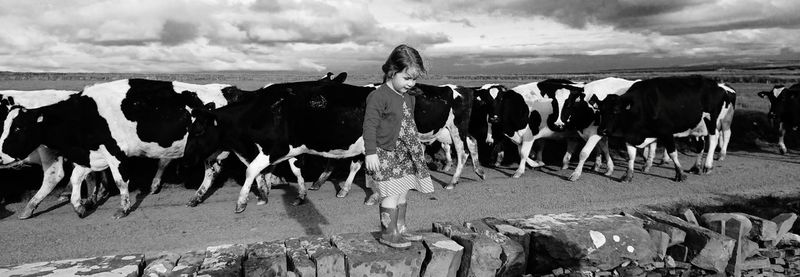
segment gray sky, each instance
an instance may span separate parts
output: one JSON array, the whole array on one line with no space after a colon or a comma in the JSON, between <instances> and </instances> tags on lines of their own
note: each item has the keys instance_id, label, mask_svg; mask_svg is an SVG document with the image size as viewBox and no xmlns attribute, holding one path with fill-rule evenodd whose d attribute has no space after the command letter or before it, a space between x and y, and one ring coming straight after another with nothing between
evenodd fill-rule
<instances>
[{"instance_id":1,"label":"gray sky","mask_svg":"<svg viewBox=\"0 0 800 277\"><path fill-rule=\"evenodd\" d=\"M46 72L166 72L240 70L343 71L376 72L394 45L406 43L420 50L431 74L462 73L475 74L569 72L623 68L683 65L714 62L800 59L800 0L679 0L657 1L635 0L356 0L309 1L301 0L127 0L111 1L89 0L42 0L30 1L0 0L0 70Z\"/></svg>"}]
</instances>

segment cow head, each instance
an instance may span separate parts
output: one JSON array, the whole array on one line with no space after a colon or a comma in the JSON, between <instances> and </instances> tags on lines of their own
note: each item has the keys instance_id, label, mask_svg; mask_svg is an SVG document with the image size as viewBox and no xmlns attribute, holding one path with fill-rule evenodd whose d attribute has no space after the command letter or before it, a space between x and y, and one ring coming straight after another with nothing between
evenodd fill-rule
<instances>
[{"instance_id":1,"label":"cow head","mask_svg":"<svg viewBox=\"0 0 800 277\"><path fill-rule=\"evenodd\" d=\"M599 114L598 119L599 123L598 132L601 136L606 136L616 131L619 120L624 117L625 113L630 110L631 106L630 101L623 97L618 95L608 95L604 100L600 101L595 95L591 97L589 103L592 105L596 105L599 109Z\"/></svg>"},{"instance_id":2,"label":"cow head","mask_svg":"<svg viewBox=\"0 0 800 277\"><path fill-rule=\"evenodd\" d=\"M24 159L41 144L43 137L43 129L48 120L53 120L46 117L37 109L30 110L17 106L10 110L4 124L2 136L0 139L1 143L3 164L5 164Z\"/></svg>"},{"instance_id":3,"label":"cow head","mask_svg":"<svg viewBox=\"0 0 800 277\"><path fill-rule=\"evenodd\" d=\"M219 149L221 143L222 133L222 126L219 124L217 116L214 112L214 103L209 103L204 106L192 110L192 115L194 120L189 127L186 145L183 158L184 168L186 168L201 163Z\"/></svg>"},{"instance_id":4,"label":"cow head","mask_svg":"<svg viewBox=\"0 0 800 277\"><path fill-rule=\"evenodd\" d=\"M800 85L794 85L788 88L781 85L775 87L770 91L764 91L757 93L762 98L766 97L770 102L770 108L767 115L774 127L778 128L782 123L786 129L795 129L800 123L800 95Z\"/></svg>"},{"instance_id":5,"label":"cow head","mask_svg":"<svg viewBox=\"0 0 800 277\"><path fill-rule=\"evenodd\" d=\"M572 128L583 128L587 126L573 126L579 115L584 115L585 109L589 108L588 104L583 100L585 95L584 94L582 88L566 87L553 91L552 100L551 104L554 112L548 117L547 122L549 128L555 131L563 131L569 126Z\"/></svg>"},{"instance_id":6,"label":"cow head","mask_svg":"<svg viewBox=\"0 0 800 277\"><path fill-rule=\"evenodd\" d=\"M513 136L514 132L523 128L527 125L530 114L529 109L522 95L513 90L507 90L497 94L494 105L494 111L488 121L493 124L493 129L501 130L507 136Z\"/></svg>"},{"instance_id":7,"label":"cow head","mask_svg":"<svg viewBox=\"0 0 800 277\"><path fill-rule=\"evenodd\" d=\"M506 87L502 85L490 84L491 85L486 85L480 88L475 88L473 96L472 113L476 113L487 116L487 120L491 119L494 115L494 106L495 100L500 93L507 91Z\"/></svg>"}]
</instances>

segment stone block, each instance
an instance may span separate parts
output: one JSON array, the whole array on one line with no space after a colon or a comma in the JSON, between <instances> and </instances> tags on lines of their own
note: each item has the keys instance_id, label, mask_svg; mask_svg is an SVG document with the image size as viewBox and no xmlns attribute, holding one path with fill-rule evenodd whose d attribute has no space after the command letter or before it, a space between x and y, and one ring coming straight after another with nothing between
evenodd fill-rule
<instances>
[{"instance_id":1,"label":"stone block","mask_svg":"<svg viewBox=\"0 0 800 277\"><path fill-rule=\"evenodd\" d=\"M681 243L685 241L686 232L676 227L658 222L652 221L645 221L644 224L644 228L648 230L657 230L666 233L670 238L669 242L669 246L676 245Z\"/></svg>"},{"instance_id":2,"label":"stone block","mask_svg":"<svg viewBox=\"0 0 800 277\"><path fill-rule=\"evenodd\" d=\"M690 253L690 251L688 247L684 245L681 244L668 247L667 251L667 255L671 257L677 262L685 262L689 261Z\"/></svg>"},{"instance_id":3,"label":"stone block","mask_svg":"<svg viewBox=\"0 0 800 277\"><path fill-rule=\"evenodd\" d=\"M524 247L518 242L496 231L482 220L476 220L472 221L466 222L464 226L475 232L490 238L501 246L502 254L500 255L501 265L496 274L496 276L506 277L507 276L515 277L524 274L527 267L527 258Z\"/></svg>"},{"instance_id":4,"label":"stone block","mask_svg":"<svg viewBox=\"0 0 800 277\"><path fill-rule=\"evenodd\" d=\"M752 228L748 237L748 238L757 242L772 242L778 239L777 234L777 224L770 220L747 214L741 213L737 213L745 217L750 220L752 224Z\"/></svg>"},{"instance_id":5,"label":"stone block","mask_svg":"<svg viewBox=\"0 0 800 277\"><path fill-rule=\"evenodd\" d=\"M206 256L206 250L197 250L195 251L191 251L181 254L181 255L176 265L172 270L171 276L185 277L190 276L195 276L200 269Z\"/></svg>"},{"instance_id":6,"label":"stone block","mask_svg":"<svg viewBox=\"0 0 800 277\"><path fill-rule=\"evenodd\" d=\"M534 273L548 271L553 268L560 267L572 268L578 266L593 266L603 270L610 270L628 260L643 262L652 261L656 254L652 247L649 234L643 227L642 219L628 216L600 214L547 214L525 218L507 219L511 225L529 233L531 237L531 250L529 260L529 271Z\"/></svg>"},{"instance_id":7,"label":"stone block","mask_svg":"<svg viewBox=\"0 0 800 277\"><path fill-rule=\"evenodd\" d=\"M482 220L488 225L491 226L500 233L517 242L523 249L524 254L530 261L530 248L531 244L530 237L530 232L527 232L510 224L509 222L503 219L493 218L489 217ZM529 263L526 267L530 267Z\"/></svg>"},{"instance_id":8,"label":"stone block","mask_svg":"<svg viewBox=\"0 0 800 277\"><path fill-rule=\"evenodd\" d=\"M211 246L206 249L206 256L197 274L198 277L207 276L211 277L228 276L240 276L242 273L242 267L246 252L246 245L242 244L231 244L227 245Z\"/></svg>"},{"instance_id":9,"label":"stone block","mask_svg":"<svg viewBox=\"0 0 800 277\"><path fill-rule=\"evenodd\" d=\"M0 267L0 276L111 276L134 277L140 276L141 270L144 264L144 255L140 254L132 254L130 255L125 255L107 256L91 258L33 263L7 267Z\"/></svg>"},{"instance_id":10,"label":"stone block","mask_svg":"<svg viewBox=\"0 0 800 277\"><path fill-rule=\"evenodd\" d=\"M176 265L181 256L180 254L171 252L162 252L157 255L151 260L146 263L147 265L142 274L143 277L162 277L171 276L173 269Z\"/></svg>"},{"instance_id":11,"label":"stone block","mask_svg":"<svg viewBox=\"0 0 800 277\"><path fill-rule=\"evenodd\" d=\"M682 211L682 214L686 222L687 222L694 225L699 225L699 223L696 217L694 212L691 209L687 208Z\"/></svg>"},{"instance_id":12,"label":"stone block","mask_svg":"<svg viewBox=\"0 0 800 277\"><path fill-rule=\"evenodd\" d=\"M427 250L427 254L422 266L422 277L455 277L460 266L464 248L452 240L442 234L436 233L420 233L423 237L423 243Z\"/></svg>"},{"instance_id":13,"label":"stone block","mask_svg":"<svg viewBox=\"0 0 800 277\"><path fill-rule=\"evenodd\" d=\"M314 236L316 237L303 237L299 238L301 244L306 250L311 260L315 263L317 275L321 276L342 277L346 277L346 269L344 253L340 250L332 246L328 237Z\"/></svg>"},{"instance_id":14,"label":"stone block","mask_svg":"<svg viewBox=\"0 0 800 277\"><path fill-rule=\"evenodd\" d=\"M459 270L457 276L494 276L500 268L502 264L500 257L502 253L502 247L492 239L487 236L478 233L461 226L447 222L440 223L433 230L440 230L448 234L452 240L464 247L464 252Z\"/></svg>"},{"instance_id":15,"label":"stone block","mask_svg":"<svg viewBox=\"0 0 800 277\"><path fill-rule=\"evenodd\" d=\"M275 241L271 242L261 242L249 244L247 248L247 258L244 263L244 276L257 276L282 277L287 275L287 261L286 248L283 241Z\"/></svg>"},{"instance_id":16,"label":"stone block","mask_svg":"<svg viewBox=\"0 0 800 277\"><path fill-rule=\"evenodd\" d=\"M333 245L342 251L347 257L346 261L349 272L349 276L388 276L401 277L420 276L422 264L425 258L426 253L426 249L422 242L413 242L411 247L404 249L395 249L378 242L379 233L358 233L340 234L332 236L331 241Z\"/></svg>"},{"instance_id":17,"label":"stone block","mask_svg":"<svg viewBox=\"0 0 800 277\"><path fill-rule=\"evenodd\" d=\"M797 215L793 213L782 213L775 217L771 220L776 224L777 230L776 235L776 239L769 244L772 246L776 246L783 235L789 232L793 226L797 218Z\"/></svg>"},{"instance_id":18,"label":"stone block","mask_svg":"<svg viewBox=\"0 0 800 277\"><path fill-rule=\"evenodd\" d=\"M762 257L754 257L746 259L745 259L742 265L742 270L746 270L763 269L770 268L771 264L768 258Z\"/></svg>"},{"instance_id":19,"label":"stone block","mask_svg":"<svg viewBox=\"0 0 800 277\"><path fill-rule=\"evenodd\" d=\"M748 256L747 249L743 249L749 244L747 239L750 235L752 227L752 222L749 218L742 214L736 213L708 213L701 216L705 225L711 229L737 241L727 267L726 271L734 277L738 277L742 276L742 263Z\"/></svg>"},{"instance_id":20,"label":"stone block","mask_svg":"<svg viewBox=\"0 0 800 277\"><path fill-rule=\"evenodd\" d=\"M296 238L290 238L284 242L287 252L287 271L294 273L297 277L316 277L316 267L314 263L308 255L305 249L301 244L300 240Z\"/></svg>"},{"instance_id":21,"label":"stone block","mask_svg":"<svg viewBox=\"0 0 800 277\"><path fill-rule=\"evenodd\" d=\"M650 239L653 245L653 248L656 254L660 257L666 256L666 251L669 246L670 238L668 234L664 232L658 230L650 229L648 232L650 236Z\"/></svg>"},{"instance_id":22,"label":"stone block","mask_svg":"<svg viewBox=\"0 0 800 277\"><path fill-rule=\"evenodd\" d=\"M682 244L692 249L690 259L692 264L703 269L712 270L716 272L724 272L735 246L735 240L700 226L688 223L678 218L662 212L652 211L637 211L636 215L644 219L657 221L680 228L686 232L686 241Z\"/></svg>"}]
</instances>

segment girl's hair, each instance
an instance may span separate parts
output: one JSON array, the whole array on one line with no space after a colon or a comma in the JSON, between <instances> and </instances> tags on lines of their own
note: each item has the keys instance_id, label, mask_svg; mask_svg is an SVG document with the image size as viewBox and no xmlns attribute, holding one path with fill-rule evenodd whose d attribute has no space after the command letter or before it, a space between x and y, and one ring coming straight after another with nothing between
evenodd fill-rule
<instances>
[{"instance_id":1,"label":"girl's hair","mask_svg":"<svg viewBox=\"0 0 800 277\"><path fill-rule=\"evenodd\" d=\"M383 81L384 83L398 72L401 72L408 69L408 73L415 77L418 77L426 72L422 59L417 50L402 43L393 50L386 61L382 66L382 70L384 73Z\"/></svg>"}]
</instances>

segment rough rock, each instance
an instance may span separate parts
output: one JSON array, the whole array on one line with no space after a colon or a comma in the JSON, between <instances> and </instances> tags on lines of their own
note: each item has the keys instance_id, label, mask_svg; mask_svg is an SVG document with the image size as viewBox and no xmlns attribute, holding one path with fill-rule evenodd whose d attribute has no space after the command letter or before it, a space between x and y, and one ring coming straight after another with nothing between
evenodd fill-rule
<instances>
[{"instance_id":1,"label":"rough rock","mask_svg":"<svg viewBox=\"0 0 800 277\"><path fill-rule=\"evenodd\" d=\"M346 276L345 260L344 253L340 250L332 246L329 237L314 236L316 237L303 237L299 238L301 244L305 249L310 259L314 262L318 276L342 277Z\"/></svg>"},{"instance_id":2,"label":"rough rock","mask_svg":"<svg viewBox=\"0 0 800 277\"><path fill-rule=\"evenodd\" d=\"M680 228L686 232L686 239L683 244L691 249L689 258L692 264L703 269L710 270L717 272L724 272L735 246L735 240L700 226L692 224L671 215L662 212L652 211L636 211L635 214L643 219L656 221Z\"/></svg>"},{"instance_id":3,"label":"rough rock","mask_svg":"<svg viewBox=\"0 0 800 277\"><path fill-rule=\"evenodd\" d=\"M244 263L244 276L260 276L279 277L286 276L287 272L287 259L286 250L283 241L275 241L273 242L261 242L248 245L247 250L247 258Z\"/></svg>"},{"instance_id":4,"label":"rough rock","mask_svg":"<svg viewBox=\"0 0 800 277\"><path fill-rule=\"evenodd\" d=\"M468 229L460 225L454 223L444 222L445 223L438 222L434 224L434 231L442 233L449 237L464 247L464 254L462 258L461 266L458 272L458 276L494 276L500 268L502 264L500 257L502 254L502 247L491 238Z\"/></svg>"},{"instance_id":5,"label":"rough rock","mask_svg":"<svg viewBox=\"0 0 800 277\"><path fill-rule=\"evenodd\" d=\"M190 251L182 254L176 265L172 270L172 276L186 277L187 276L195 276L200 269L206 256L206 250L199 250L195 251Z\"/></svg>"},{"instance_id":6,"label":"rough rock","mask_svg":"<svg viewBox=\"0 0 800 277\"><path fill-rule=\"evenodd\" d=\"M770 242L777 240L777 224L770 220L747 214L741 213L736 213L749 219L752 225L752 228L748 237L753 240L759 242L763 241Z\"/></svg>"},{"instance_id":7,"label":"rough rock","mask_svg":"<svg viewBox=\"0 0 800 277\"><path fill-rule=\"evenodd\" d=\"M354 233L334 235L331 239L332 243L346 255L347 267L349 271L349 276L355 277L370 276L392 276L396 277L413 276L419 276L421 271L422 264L425 258L426 250L422 242L413 242L411 247L404 249L395 249L380 243L376 240L380 234L376 233Z\"/></svg>"},{"instance_id":8,"label":"rough rock","mask_svg":"<svg viewBox=\"0 0 800 277\"><path fill-rule=\"evenodd\" d=\"M482 220L475 220L471 221L465 222L465 226L471 230L490 238L500 245L502 250L501 258L501 265L496 274L496 276L506 277L504 276L514 277L519 276L524 274L527 267L527 256L523 247L520 243L495 230Z\"/></svg>"},{"instance_id":9,"label":"rough rock","mask_svg":"<svg viewBox=\"0 0 800 277\"><path fill-rule=\"evenodd\" d=\"M305 249L301 244L300 240L296 238L285 240L285 245L287 253L287 270L299 277L316 277L316 267L314 263L308 255Z\"/></svg>"},{"instance_id":10,"label":"rough rock","mask_svg":"<svg viewBox=\"0 0 800 277\"><path fill-rule=\"evenodd\" d=\"M427 254L422 266L422 277L455 277L460 266L464 248L452 240L442 234L436 233L420 233L423 237L423 243L427 250Z\"/></svg>"},{"instance_id":11,"label":"rough rock","mask_svg":"<svg viewBox=\"0 0 800 277\"><path fill-rule=\"evenodd\" d=\"M206 276L212 277L223 276L237 276L241 275L242 266L246 251L246 246L242 244L232 244L230 245L223 245L208 247L207 249L206 256L200 269L197 273L197 277Z\"/></svg>"},{"instance_id":12,"label":"rough rock","mask_svg":"<svg viewBox=\"0 0 800 277\"><path fill-rule=\"evenodd\" d=\"M144 255L140 254L133 254L129 255L125 255L107 256L83 259L77 259L26 264L9 267L0 267L0 276L101 276L115 276L132 277L139 276L144 262Z\"/></svg>"},{"instance_id":13,"label":"rough rock","mask_svg":"<svg viewBox=\"0 0 800 277\"><path fill-rule=\"evenodd\" d=\"M142 276L147 277L162 277L171 276L173 269L176 265L181 256L181 255L176 253L170 252L162 252L157 255L153 260L146 262L147 266L143 271Z\"/></svg>"},{"instance_id":14,"label":"rough rock","mask_svg":"<svg viewBox=\"0 0 800 277\"><path fill-rule=\"evenodd\" d=\"M737 213L708 213L701 216L704 223L710 229L731 238L735 239L736 243L727 267L725 271L736 277L742 276L742 268L745 258L747 258L748 237L750 236L753 225L748 217Z\"/></svg>"},{"instance_id":15,"label":"rough rock","mask_svg":"<svg viewBox=\"0 0 800 277\"><path fill-rule=\"evenodd\" d=\"M783 236L785 234L789 232L797 219L797 215L793 213L784 213L774 217L771 221L775 222L777 227L776 238L775 240L771 242L771 246L777 246L778 243Z\"/></svg>"},{"instance_id":16,"label":"rough rock","mask_svg":"<svg viewBox=\"0 0 800 277\"><path fill-rule=\"evenodd\" d=\"M532 269L533 272L545 272L557 267L574 268L596 267L602 270L609 270L616 267L625 261L630 260L643 262L652 261L656 254L653 249L648 232L644 229L642 220L634 217L615 215L577 214L551 214L547 215L537 215L528 218L508 219L509 224L530 233L532 246L530 262L537 263Z\"/></svg>"}]
</instances>

